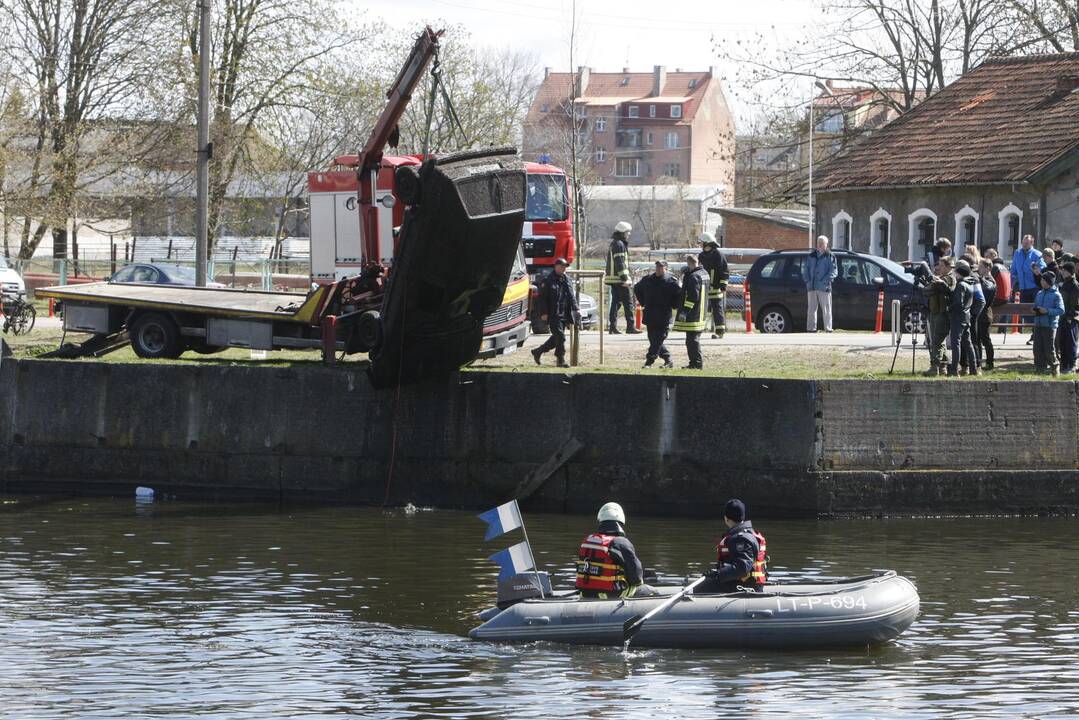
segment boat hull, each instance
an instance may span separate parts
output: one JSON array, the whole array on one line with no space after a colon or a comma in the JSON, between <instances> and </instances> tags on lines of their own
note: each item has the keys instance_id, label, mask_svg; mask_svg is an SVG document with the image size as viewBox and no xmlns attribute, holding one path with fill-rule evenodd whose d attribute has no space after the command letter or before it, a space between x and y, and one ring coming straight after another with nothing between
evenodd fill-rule
<instances>
[{"instance_id":1,"label":"boat hull","mask_svg":"<svg viewBox=\"0 0 1079 720\"><path fill-rule=\"evenodd\" d=\"M920 602L916 587L908 580L891 572L831 583L771 585L762 593L746 592L722 595L691 595L646 622L632 641L633 646L683 648L758 648L787 649L833 647L854 647L881 644L900 636L917 618ZM572 597L527 600L504 609L470 632L471 639L490 641L544 641L592 645L622 645L622 625L631 617L644 615L682 588L664 586L659 597L601 600Z\"/></svg>"}]
</instances>

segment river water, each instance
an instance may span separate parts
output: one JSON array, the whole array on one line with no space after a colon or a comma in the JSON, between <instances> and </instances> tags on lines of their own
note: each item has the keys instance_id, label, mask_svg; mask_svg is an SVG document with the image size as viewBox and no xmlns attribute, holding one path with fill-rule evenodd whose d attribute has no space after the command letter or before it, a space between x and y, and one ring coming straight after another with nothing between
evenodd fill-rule
<instances>
[{"instance_id":1,"label":"river water","mask_svg":"<svg viewBox=\"0 0 1079 720\"><path fill-rule=\"evenodd\" d=\"M576 648L539 644L517 646L474 643L466 638L477 612L493 602L497 569L484 558L518 540L516 533L483 543L484 525L472 513L335 508L290 509L117 500L8 497L0 504L0 716L16 718L246 717L428 717L599 718L714 717L736 711L756 717L1079 717L1079 605L1074 567L1079 560L1079 524L1069 519L958 519L761 522L777 577L842 576L892 568L917 582L923 599L920 620L895 643L875 649L797 653ZM647 565L672 575L695 571L708 562L719 531L715 522L629 518L630 533ZM567 587L577 544L593 525L589 517L530 514L525 519L539 564Z\"/></svg>"}]
</instances>

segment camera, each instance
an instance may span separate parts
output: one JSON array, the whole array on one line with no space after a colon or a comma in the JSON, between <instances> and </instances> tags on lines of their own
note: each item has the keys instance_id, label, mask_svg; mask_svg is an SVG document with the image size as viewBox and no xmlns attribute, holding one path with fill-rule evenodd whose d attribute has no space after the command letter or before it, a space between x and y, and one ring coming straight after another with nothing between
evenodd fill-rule
<instances>
[{"instance_id":1,"label":"camera","mask_svg":"<svg viewBox=\"0 0 1079 720\"><path fill-rule=\"evenodd\" d=\"M912 276L913 283L917 286L923 287L928 286L931 281L932 276L932 272L928 264L924 261L904 266L904 271Z\"/></svg>"}]
</instances>

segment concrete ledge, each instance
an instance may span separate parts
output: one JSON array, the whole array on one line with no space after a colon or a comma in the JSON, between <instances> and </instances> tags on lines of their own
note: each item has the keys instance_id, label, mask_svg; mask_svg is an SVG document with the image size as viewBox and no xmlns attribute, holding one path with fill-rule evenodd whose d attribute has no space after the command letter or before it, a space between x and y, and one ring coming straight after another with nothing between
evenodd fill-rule
<instances>
[{"instance_id":1,"label":"concrete ledge","mask_svg":"<svg viewBox=\"0 0 1079 720\"><path fill-rule=\"evenodd\" d=\"M859 514L1068 512L1079 510L1079 410L1074 383L811 381L584 374L469 373L396 391L374 391L356 368L107 363L21 360L0 363L0 490L39 492L129 493L139 483L184 497L241 497L278 500L480 508L508 499L522 478L573 436L585 446L526 502L530 509L591 512L601 502L616 498L635 514L709 516L730 495L742 496L761 517Z\"/></svg>"}]
</instances>

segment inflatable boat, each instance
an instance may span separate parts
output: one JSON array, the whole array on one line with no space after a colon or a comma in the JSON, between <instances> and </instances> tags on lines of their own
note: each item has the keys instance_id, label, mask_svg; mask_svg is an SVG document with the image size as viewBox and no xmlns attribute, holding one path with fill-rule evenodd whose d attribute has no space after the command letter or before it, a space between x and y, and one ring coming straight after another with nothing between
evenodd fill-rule
<instances>
[{"instance_id":1,"label":"inflatable boat","mask_svg":"<svg viewBox=\"0 0 1079 720\"><path fill-rule=\"evenodd\" d=\"M500 591L500 604L479 614L483 624L469 631L471 639L487 641L546 641L575 644L621 646L629 635L625 629L637 622L632 635L632 646L676 648L764 648L783 649L868 646L894 640L914 622L919 610L919 596L913 583L889 570L877 574L826 582L768 584L763 591L708 595L685 592L685 586L659 586L657 596L625 599L582 599L578 593L552 593L544 587L543 596L517 600ZM519 595L549 584L545 577L521 575L514 578Z\"/></svg>"}]
</instances>

